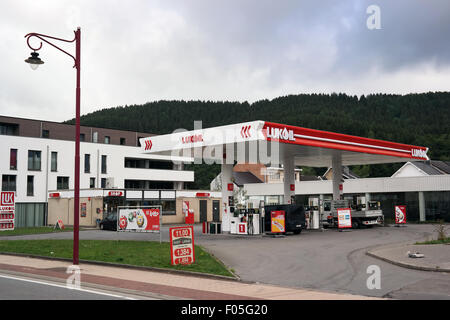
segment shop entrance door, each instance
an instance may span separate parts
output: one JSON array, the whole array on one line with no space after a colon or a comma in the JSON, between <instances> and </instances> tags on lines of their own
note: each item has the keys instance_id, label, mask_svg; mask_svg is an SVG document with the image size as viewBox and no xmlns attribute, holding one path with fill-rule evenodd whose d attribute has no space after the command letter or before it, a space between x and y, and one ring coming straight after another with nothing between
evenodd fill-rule
<instances>
[{"instance_id":1,"label":"shop entrance door","mask_svg":"<svg viewBox=\"0 0 450 320\"><path fill-rule=\"evenodd\" d=\"M200 206L200 222L206 222L207 220L207 200L199 200Z\"/></svg>"},{"instance_id":2,"label":"shop entrance door","mask_svg":"<svg viewBox=\"0 0 450 320\"><path fill-rule=\"evenodd\" d=\"M213 200L212 207L213 205L213 221L216 222L220 222L220 201L218 200Z\"/></svg>"}]
</instances>

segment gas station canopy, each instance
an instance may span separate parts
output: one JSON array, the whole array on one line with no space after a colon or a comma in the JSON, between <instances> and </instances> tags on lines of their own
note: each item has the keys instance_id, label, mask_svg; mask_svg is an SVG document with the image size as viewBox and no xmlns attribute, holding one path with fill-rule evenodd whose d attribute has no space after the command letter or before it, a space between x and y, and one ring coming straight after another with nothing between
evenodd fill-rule
<instances>
[{"instance_id":1,"label":"gas station canopy","mask_svg":"<svg viewBox=\"0 0 450 320\"><path fill-rule=\"evenodd\" d=\"M283 182L284 188L283 204L291 205L295 204L295 166L326 167L332 167L332 191L334 200L342 199L343 189L342 169L343 165L354 165L401 162L412 160L428 160L427 152L429 148L342 134L262 121L249 122L190 131L177 131L171 134L149 137L140 139L142 153L169 155L175 160L181 157L192 160L199 164L198 159L207 163L221 163L222 220L224 232L234 232L237 219L234 215L234 203L232 174L234 163L258 163L274 165L283 164L284 176Z\"/></svg>"},{"instance_id":2,"label":"gas station canopy","mask_svg":"<svg viewBox=\"0 0 450 320\"><path fill-rule=\"evenodd\" d=\"M222 159L223 154L226 154L239 162L256 163L266 163L257 152L252 152L252 146L260 145L267 142L278 142L279 160L283 164L287 158L294 159L294 166L327 167L331 165L333 156L338 153L341 158L342 165L357 165L402 162L413 160L429 160L426 147L410 145L337 133L262 121L249 122L189 131L180 131L169 134L149 137L140 139L142 153L194 157L199 154L203 159ZM246 159L239 158L240 151L245 151Z\"/></svg>"}]
</instances>

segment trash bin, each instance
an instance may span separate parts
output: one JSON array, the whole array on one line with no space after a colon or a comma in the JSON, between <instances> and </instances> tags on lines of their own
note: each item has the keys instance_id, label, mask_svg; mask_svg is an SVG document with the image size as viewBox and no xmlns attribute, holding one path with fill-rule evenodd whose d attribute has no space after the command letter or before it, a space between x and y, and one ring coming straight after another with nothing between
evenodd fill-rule
<instances>
[{"instance_id":1,"label":"trash bin","mask_svg":"<svg viewBox=\"0 0 450 320\"><path fill-rule=\"evenodd\" d=\"M216 232L217 234L221 234L221 223L217 223L216 226Z\"/></svg>"},{"instance_id":2,"label":"trash bin","mask_svg":"<svg viewBox=\"0 0 450 320\"><path fill-rule=\"evenodd\" d=\"M216 224L214 223L210 223L210 234L216 234Z\"/></svg>"}]
</instances>

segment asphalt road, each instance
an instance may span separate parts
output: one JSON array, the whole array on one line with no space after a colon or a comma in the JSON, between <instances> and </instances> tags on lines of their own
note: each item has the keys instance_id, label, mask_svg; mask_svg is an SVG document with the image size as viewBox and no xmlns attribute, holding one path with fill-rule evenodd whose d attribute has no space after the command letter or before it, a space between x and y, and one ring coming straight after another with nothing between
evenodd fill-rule
<instances>
[{"instance_id":1,"label":"asphalt road","mask_svg":"<svg viewBox=\"0 0 450 320\"><path fill-rule=\"evenodd\" d=\"M433 235L434 226L409 224L406 228L378 227L340 232L334 229L323 231L304 231L299 235L290 235L280 238L273 238L265 236L207 235L202 234L201 225L195 225L195 241L216 256L239 275L242 280L286 286L324 290L380 297L390 297L400 299L450 299L450 276L445 273L412 270L396 266L368 256L364 253L370 248L385 244L425 239ZM159 240L159 234L119 232L93 230L80 232L80 239L103 240ZM366 269L372 265L379 266L381 273L381 288L369 290L366 283L369 276ZM72 232L51 234L9 237L1 237L0 239L72 239ZM164 226L162 236L163 241L169 241L168 228Z\"/></svg>"},{"instance_id":2,"label":"asphalt road","mask_svg":"<svg viewBox=\"0 0 450 320\"><path fill-rule=\"evenodd\" d=\"M119 300L128 299L128 297L119 294L103 292L89 289L74 289L68 288L64 283L57 283L41 280L33 279L17 276L4 274L0 274L0 300Z\"/></svg>"}]
</instances>

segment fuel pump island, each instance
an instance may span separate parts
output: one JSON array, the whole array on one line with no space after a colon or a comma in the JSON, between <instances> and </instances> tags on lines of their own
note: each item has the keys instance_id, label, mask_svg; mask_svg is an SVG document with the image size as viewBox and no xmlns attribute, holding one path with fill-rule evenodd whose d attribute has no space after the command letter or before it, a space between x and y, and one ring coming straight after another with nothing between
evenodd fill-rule
<instances>
[{"instance_id":1,"label":"fuel pump island","mask_svg":"<svg viewBox=\"0 0 450 320\"><path fill-rule=\"evenodd\" d=\"M328 226L337 226L337 209L344 207L351 209L354 227L383 223L383 216L378 203L361 198L349 199L343 197L344 183L342 172L342 166L403 162L423 160L429 160L427 147L411 145L306 128L257 120L255 121L189 131L177 131L171 134L148 137L140 139L142 153L147 153L187 158L196 163L221 163L222 182L222 231L237 234L255 234L276 231L269 222L276 221L287 232L299 233L304 228L316 229ZM282 165L284 169L284 183L283 203L277 207L262 204L257 208L236 208L234 201L232 176L233 166L237 163L261 163L265 165ZM310 199L309 204L306 208L295 204L295 166L320 167L332 167L331 200Z\"/></svg>"}]
</instances>

